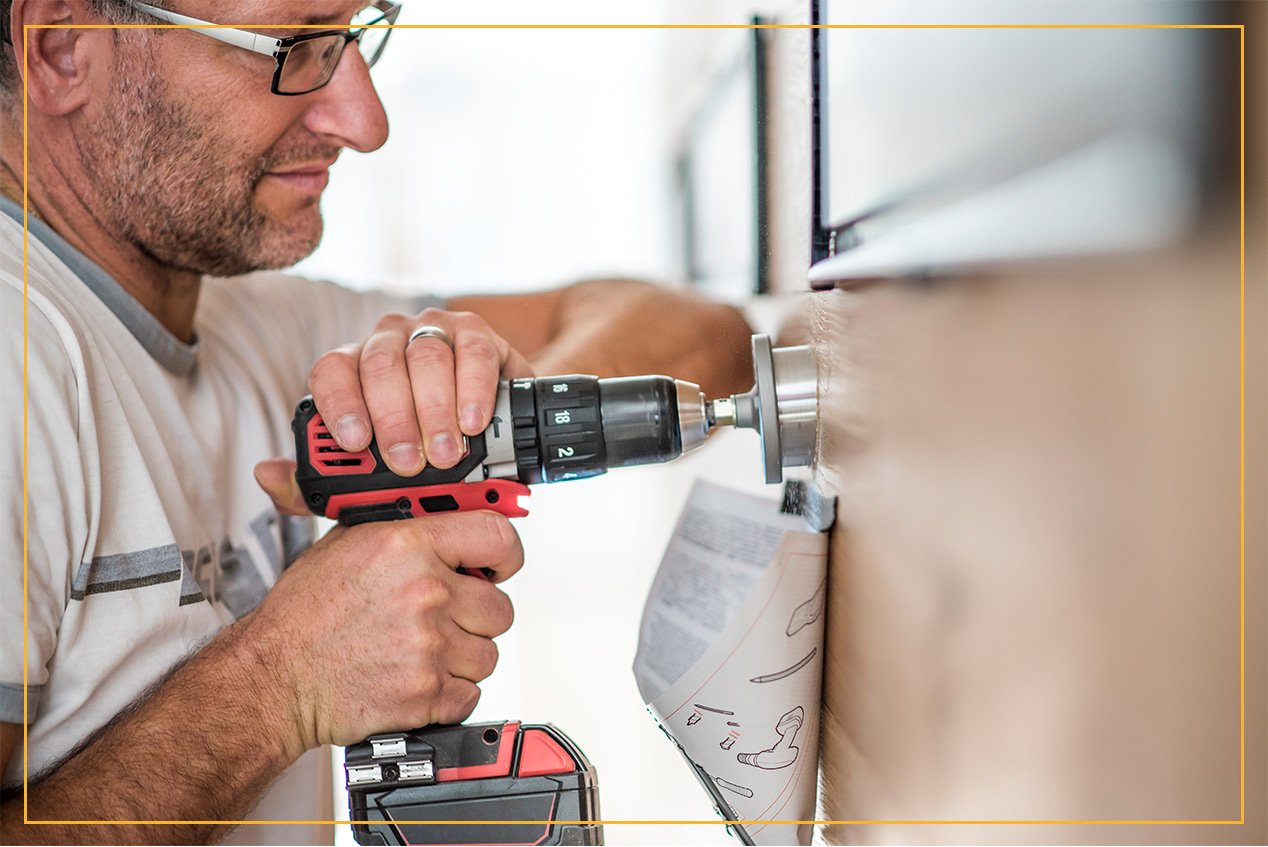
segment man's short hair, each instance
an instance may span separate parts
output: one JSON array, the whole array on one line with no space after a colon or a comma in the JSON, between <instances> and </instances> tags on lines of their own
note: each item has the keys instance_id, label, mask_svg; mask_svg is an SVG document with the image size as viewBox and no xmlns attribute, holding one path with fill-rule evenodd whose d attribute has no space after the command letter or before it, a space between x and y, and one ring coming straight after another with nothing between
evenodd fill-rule
<instances>
[{"instance_id":1,"label":"man's short hair","mask_svg":"<svg viewBox=\"0 0 1268 847\"><path fill-rule=\"evenodd\" d=\"M11 22L12 0L0 0L0 73L0 92L7 101L20 86L20 78L19 69L21 60L20 47L16 48L12 43ZM112 23L128 23L145 22L142 15L120 0L86 0L91 11ZM150 0L151 5L164 6L163 0ZM19 33L19 45L21 37Z\"/></svg>"}]
</instances>

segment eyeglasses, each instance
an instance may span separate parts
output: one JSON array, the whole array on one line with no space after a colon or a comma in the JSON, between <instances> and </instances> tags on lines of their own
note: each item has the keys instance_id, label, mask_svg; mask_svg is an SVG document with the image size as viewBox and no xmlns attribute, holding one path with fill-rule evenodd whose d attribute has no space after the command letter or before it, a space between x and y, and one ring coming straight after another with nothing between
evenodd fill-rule
<instances>
[{"instance_id":1,"label":"eyeglasses","mask_svg":"<svg viewBox=\"0 0 1268 847\"><path fill-rule=\"evenodd\" d=\"M323 30L282 38L273 38L250 31L230 28L201 28L215 26L210 22L172 12L135 0L123 0L128 6L168 23L192 26L192 31L250 51L274 57L276 61L271 87L272 93L285 96L306 94L321 88L329 82L348 43L355 40L368 67L372 67L381 55L391 31L388 27L368 29L375 25L395 23L401 8L400 4L389 0L373 0L354 15L349 30Z\"/></svg>"}]
</instances>

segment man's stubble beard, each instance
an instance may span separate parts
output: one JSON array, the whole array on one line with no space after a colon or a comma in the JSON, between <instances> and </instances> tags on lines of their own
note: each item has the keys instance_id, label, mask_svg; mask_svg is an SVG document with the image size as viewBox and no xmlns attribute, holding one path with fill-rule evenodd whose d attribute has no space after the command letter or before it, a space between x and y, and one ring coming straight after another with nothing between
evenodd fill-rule
<instances>
[{"instance_id":1,"label":"man's stubble beard","mask_svg":"<svg viewBox=\"0 0 1268 847\"><path fill-rule=\"evenodd\" d=\"M165 268L227 277L262 269L288 267L311 253L321 240L322 222L316 200L284 221L272 220L255 204L255 189L264 172L281 164L334 156L331 147L316 142L269 149L261 157L243 153L216 131L223 122L213 115L199 115L193 104L172 97L144 51L137 51L115 77L112 106L89 123L79 143L83 168L96 187L100 218L122 239Z\"/></svg>"}]
</instances>

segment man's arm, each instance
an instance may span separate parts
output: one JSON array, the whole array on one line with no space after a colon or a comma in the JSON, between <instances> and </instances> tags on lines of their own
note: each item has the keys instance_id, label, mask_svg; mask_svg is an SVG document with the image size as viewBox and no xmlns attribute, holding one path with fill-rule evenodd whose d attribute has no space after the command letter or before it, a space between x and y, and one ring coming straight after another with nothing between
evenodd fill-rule
<instances>
[{"instance_id":1,"label":"man's arm","mask_svg":"<svg viewBox=\"0 0 1268 847\"><path fill-rule=\"evenodd\" d=\"M326 744L350 744L378 731L464 720L479 699L477 684L493 670L498 653L491 639L510 628L510 600L490 582L457 572L458 567L492 570L496 582L511 576L523 563L523 550L508 520L491 512L478 512L333 530L289 568L259 608L222 632L156 688L48 774L29 785L27 814L31 820L133 821L202 821L195 824L24 824L21 788L3 799L0 843L203 843L222 839L230 827L209 822L242 819L272 779L307 749ZM21 727L4 725L4 760L20 753Z\"/></svg>"},{"instance_id":2,"label":"man's arm","mask_svg":"<svg viewBox=\"0 0 1268 847\"><path fill-rule=\"evenodd\" d=\"M709 397L734 394L751 388L750 329L739 310L687 292L630 280L594 280L551 291L514 295L452 297L447 308L477 313L514 348L527 356L538 374L591 373L604 377L658 373L698 383Z\"/></svg>"},{"instance_id":3,"label":"man's arm","mask_svg":"<svg viewBox=\"0 0 1268 847\"><path fill-rule=\"evenodd\" d=\"M151 696L119 716L51 774L29 786L28 816L32 820L105 820L208 821L241 819L268 785L299 753L287 705L281 702L271 678L275 672L246 635L250 627L234 626L179 668ZM197 843L219 840L230 828L224 825L24 824L21 787L5 793L1 830L4 843L94 843L98 844ZM22 726L4 723L4 759L21 755Z\"/></svg>"}]
</instances>

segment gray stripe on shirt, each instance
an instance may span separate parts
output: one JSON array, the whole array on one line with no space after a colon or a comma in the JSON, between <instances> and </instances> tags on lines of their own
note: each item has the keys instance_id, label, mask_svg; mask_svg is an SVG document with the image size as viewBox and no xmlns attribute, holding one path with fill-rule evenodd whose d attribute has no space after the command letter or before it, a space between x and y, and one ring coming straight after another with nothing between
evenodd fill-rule
<instances>
[{"instance_id":1,"label":"gray stripe on shirt","mask_svg":"<svg viewBox=\"0 0 1268 847\"><path fill-rule=\"evenodd\" d=\"M23 724L22 684L0 683L0 722ZM42 686L30 685L27 689L28 716L31 721L36 717Z\"/></svg>"},{"instance_id":2,"label":"gray stripe on shirt","mask_svg":"<svg viewBox=\"0 0 1268 847\"><path fill-rule=\"evenodd\" d=\"M173 544L127 553L96 557L91 561L82 564L72 583L71 599L82 600L89 595L137 588L182 579L182 560L180 550Z\"/></svg>"},{"instance_id":3,"label":"gray stripe on shirt","mask_svg":"<svg viewBox=\"0 0 1268 847\"><path fill-rule=\"evenodd\" d=\"M182 551L182 558L185 565L182 569L182 575L179 605L183 606L194 603L202 602L206 599L192 571L193 551Z\"/></svg>"}]
</instances>

